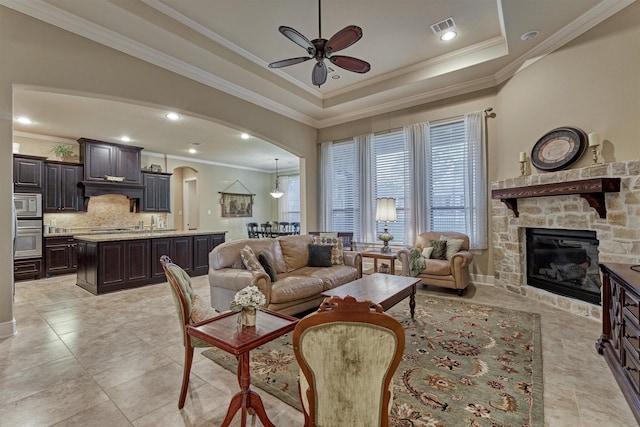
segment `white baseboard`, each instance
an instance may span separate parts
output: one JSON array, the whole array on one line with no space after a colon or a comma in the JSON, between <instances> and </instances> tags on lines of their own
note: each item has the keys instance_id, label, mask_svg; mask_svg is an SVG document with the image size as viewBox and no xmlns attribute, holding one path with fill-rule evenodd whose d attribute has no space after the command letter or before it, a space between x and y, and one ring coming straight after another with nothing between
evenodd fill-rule
<instances>
[{"instance_id":1,"label":"white baseboard","mask_svg":"<svg viewBox=\"0 0 640 427\"><path fill-rule=\"evenodd\" d=\"M17 332L15 319L10 320L12 321L0 323L0 339L2 339L10 337L16 334Z\"/></svg>"}]
</instances>

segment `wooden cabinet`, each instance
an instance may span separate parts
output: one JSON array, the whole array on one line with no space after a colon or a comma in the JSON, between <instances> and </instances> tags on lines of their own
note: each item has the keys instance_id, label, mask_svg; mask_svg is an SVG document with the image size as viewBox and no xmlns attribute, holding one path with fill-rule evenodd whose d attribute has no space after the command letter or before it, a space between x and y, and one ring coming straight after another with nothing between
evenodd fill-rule
<instances>
[{"instance_id":1,"label":"wooden cabinet","mask_svg":"<svg viewBox=\"0 0 640 427\"><path fill-rule=\"evenodd\" d=\"M605 263L600 265L603 276L603 332L596 346L598 352L604 356L610 367L637 420L640 424L640 273L630 269L630 265L622 264Z\"/></svg>"},{"instance_id":2,"label":"wooden cabinet","mask_svg":"<svg viewBox=\"0 0 640 427\"><path fill-rule=\"evenodd\" d=\"M44 167L44 185L43 204L44 212L53 213L65 211L66 212L77 212L83 210L83 199L81 187L77 184L83 179L83 165L45 162Z\"/></svg>"},{"instance_id":3,"label":"wooden cabinet","mask_svg":"<svg viewBox=\"0 0 640 427\"><path fill-rule=\"evenodd\" d=\"M42 258L36 258L34 259L28 259L14 260L14 281L25 280L35 280L40 279L42 270Z\"/></svg>"},{"instance_id":4,"label":"wooden cabinet","mask_svg":"<svg viewBox=\"0 0 640 427\"><path fill-rule=\"evenodd\" d=\"M199 235L193 236L193 261L191 273L192 276L204 275L208 273L209 265L209 254L215 247L224 242L225 238L225 234L213 234L209 235Z\"/></svg>"},{"instance_id":5,"label":"wooden cabinet","mask_svg":"<svg viewBox=\"0 0 640 427\"><path fill-rule=\"evenodd\" d=\"M96 295L123 289L138 287L149 283L149 265L150 239L133 240L100 242L92 242L78 241L78 250L77 284Z\"/></svg>"},{"instance_id":6,"label":"wooden cabinet","mask_svg":"<svg viewBox=\"0 0 640 427\"><path fill-rule=\"evenodd\" d=\"M45 237L45 244L44 256L45 264L45 276L60 274L67 274L76 272L77 266L77 243L73 237Z\"/></svg>"},{"instance_id":7,"label":"wooden cabinet","mask_svg":"<svg viewBox=\"0 0 640 427\"><path fill-rule=\"evenodd\" d=\"M140 168L141 162L141 152L142 148L117 144L114 144L101 141L82 138L77 141L80 145L80 160L84 165L84 181L105 181L105 176L124 177L123 183L132 184L142 184L142 180Z\"/></svg>"},{"instance_id":8,"label":"wooden cabinet","mask_svg":"<svg viewBox=\"0 0 640 427\"><path fill-rule=\"evenodd\" d=\"M42 193L43 185L42 179L43 173L44 158L42 157L19 155L14 155L13 160L13 172L14 192L25 192Z\"/></svg>"},{"instance_id":9,"label":"wooden cabinet","mask_svg":"<svg viewBox=\"0 0 640 427\"><path fill-rule=\"evenodd\" d=\"M153 283L165 282L166 278L159 260L161 255L168 255L174 263L180 266L191 276L206 274L208 270L208 253L216 246L224 242L226 233L196 235L198 243L196 245L194 236L174 236L98 242L83 240L82 236L78 236L77 249L77 285L97 295L117 290L137 287ZM192 269L194 265L198 266L197 270Z\"/></svg>"},{"instance_id":10,"label":"wooden cabinet","mask_svg":"<svg viewBox=\"0 0 640 427\"><path fill-rule=\"evenodd\" d=\"M174 263L180 266L186 272L191 275L191 270L193 254L192 248L193 244L193 236L179 236L181 237L158 238L152 240L151 259L151 274L153 282L160 282L167 281L159 258L163 255L168 255Z\"/></svg>"},{"instance_id":11,"label":"wooden cabinet","mask_svg":"<svg viewBox=\"0 0 640 427\"><path fill-rule=\"evenodd\" d=\"M157 173L143 172L144 195L142 203L142 211L149 212L170 212L170 180L171 174L167 173Z\"/></svg>"}]
</instances>

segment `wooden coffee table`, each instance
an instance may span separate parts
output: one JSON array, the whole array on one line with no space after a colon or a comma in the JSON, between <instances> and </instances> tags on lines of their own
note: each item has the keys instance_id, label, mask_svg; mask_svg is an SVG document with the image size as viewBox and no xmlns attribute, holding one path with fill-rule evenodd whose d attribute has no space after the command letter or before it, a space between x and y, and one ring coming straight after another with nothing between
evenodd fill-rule
<instances>
[{"instance_id":1,"label":"wooden coffee table","mask_svg":"<svg viewBox=\"0 0 640 427\"><path fill-rule=\"evenodd\" d=\"M412 320L414 318L416 285L420 282L419 278L392 275L380 273L375 273L346 284L324 292L321 294L328 297L337 296L343 298L348 295L352 296L360 301L369 300L375 303L380 304L385 311L397 304L408 296L411 298L409 303Z\"/></svg>"},{"instance_id":2,"label":"wooden coffee table","mask_svg":"<svg viewBox=\"0 0 640 427\"><path fill-rule=\"evenodd\" d=\"M276 427L267 417L260 395L250 389L250 362L249 351L293 330L299 319L283 314L267 310L261 309L257 311L256 327L241 327L238 322L239 312L228 312L196 324L187 326L187 333L236 356L238 360L238 369L237 376L241 391L231 398L226 416L221 426L228 426L238 410L241 410L241 426L246 426L248 409L253 409L258 416L263 426Z\"/></svg>"}]
</instances>

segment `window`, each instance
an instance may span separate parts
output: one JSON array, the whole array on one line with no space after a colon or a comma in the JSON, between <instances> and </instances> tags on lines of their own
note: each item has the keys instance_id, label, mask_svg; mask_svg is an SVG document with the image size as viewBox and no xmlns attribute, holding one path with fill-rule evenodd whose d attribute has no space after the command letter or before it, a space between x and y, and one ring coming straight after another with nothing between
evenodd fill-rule
<instances>
[{"instance_id":1,"label":"window","mask_svg":"<svg viewBox=\"0 0 640 427\"><path fill-rule=\"evenodd\" d=\"M279 181L284 194L279 200L278 203L280 213L279 218L280 221L291 222L300 222L300 175L292 175L290 176L280 176Z\"/></svg>"},{"instance_id":2,"label":"window","mask_svg":"<svg viewBox=\"0 0 640 427\"><path fill-rule=\"evenodd\" d=\"M357 210L358 204L356 196L358 193L358 173L355 141L350 141L333 144L331 148L334 161L332 165L333 173L332 179L331 204L332 208L331 223L331 230L340 231L353 231L355 240L360 237Z\"/></svg>"},{"instance_id":3,"label":"window","mask_svg":"<svg viewBox=\"0 0 640 427\"><path fill-rule=\"evenodd\" d=\"M405 213L405 207L404 190L409 181L408 153L404 141L404 132L402 130L374 137L375 173L375 198L392 198L396 199L397 222L388 222L388 230L394 237L394 244L405 244L404 239L405 221L407 217ZM376 235L382 234L385 223L376 223Z\"/></svg>"},{"instance_id":4,"label":"window","mask_svg":"<svg viewBox=\"0 0 640 427\"><path fill-rule=\"evenodd\" d=\"M396 198L397 222L388 223L389 232L394 236L393 245L409 245L417 233L425 231L455 231L469 235L471 248L487 248L486 151L483 135L483 112L472 112L461 118L434 125L423 123L385 134L360 136L346 142L328 143L323 150L323 169L328 192L323 192L323 223L334 231L353 231L355 241L366 243L380 243L373 235L373 229L378 236L383 231L384 223L375 223L375 198Z\"/></svg>"},{"instance_id":5,"label":"window","mask_svg":"<svg viewBox=\"0 0 640 427\"><path fill-rule=\"evenodd\" d=\"M468 156L464 122L462 119L454 122L430 127L431 152L430 163L427 167L430 177L430 190L428 199L428 209L430 209L430 219L429 230L436 231L455 231L467 234L466 227L465 193L466 184L465 180Z\"/></svg>"}]
</instances>

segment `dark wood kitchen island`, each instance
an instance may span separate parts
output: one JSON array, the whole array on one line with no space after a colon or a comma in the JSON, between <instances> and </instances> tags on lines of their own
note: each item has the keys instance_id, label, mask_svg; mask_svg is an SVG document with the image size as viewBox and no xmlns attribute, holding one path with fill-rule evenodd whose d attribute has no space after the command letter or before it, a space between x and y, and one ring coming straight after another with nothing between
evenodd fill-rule
<instances>
[{"instance_id":1,"label":"dark wood kitchen island","mask_svg":"<svg viewBox=\"0 0 640 427\"><path fill-rule=\"evenodd\" d=\"M116 234L94 234L73 236L77 239L77 285L96 295L131 288L167 281L159 260L161 255L168 255L176 264L180 266L192 277L208 273L208 253L216 246L224 242L226 231L203 231L199 230L179 231L168 231L161 230L150 232L136 232Z\"/></svg>"}]
</instances>

